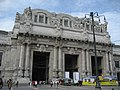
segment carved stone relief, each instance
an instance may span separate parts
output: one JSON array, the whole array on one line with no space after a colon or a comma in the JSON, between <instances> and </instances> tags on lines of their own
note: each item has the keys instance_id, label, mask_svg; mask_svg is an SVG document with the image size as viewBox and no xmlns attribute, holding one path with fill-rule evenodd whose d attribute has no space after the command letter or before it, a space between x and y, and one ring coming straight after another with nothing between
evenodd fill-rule
<instances>
[{"instance_id":1,"label":"carved stone relief","mask_svg":"<svg viewBox=\"0 0 120 90\"><path fill-rule=\"evenodd\" d=\"M68 47L67 48L67 52L70 54L74 54L78 52L78 48Z\"/></svg>"},{"instance_id":2,"label":"carved stone relief","mask_svg":"<svg viewBox=\"0 0 120 90\"><path fill-rule=\"evenodd\" d=\"M42 52L43 52L47 51L48 45L40 45L39 47L39 51ZM37 43L37 45L38 45L38 44Z\"/></svg>"},{"instance_id":3,"label":"carved stone relief","mask_svg":"<svg viewBox=\"0 0 120 90\"><path fill-rule=\"evenodd\" d=\"M20 15L17 11L15 20L16 22L20 20Z\"/></svg>"},{"instance_id":4,"label":"carved stone relief","mask_svg":"<svg viewBox=\"0 0 120 90\"><path fill-rule=\"evenodd\" d=\"M26 18L27 20L31 20L32 18L32 14L31 7L27 8L24 10L25 19Z\"/></svg>"}]
</instances>

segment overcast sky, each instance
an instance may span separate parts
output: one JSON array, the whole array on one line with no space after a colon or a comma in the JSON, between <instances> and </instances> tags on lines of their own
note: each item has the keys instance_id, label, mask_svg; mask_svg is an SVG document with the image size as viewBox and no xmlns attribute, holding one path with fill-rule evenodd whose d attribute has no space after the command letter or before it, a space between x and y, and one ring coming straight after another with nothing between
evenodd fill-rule
<instances>
[{"instance_id":1,"label":"overcast sky","mask_svg":"<svg viewBox=\"0 0 120 90\"><path fill-rule=\"evenodd\" d=\"M47 10L51 12L61 13L66 13L71 15L80 17L84 17L85 14L89 14L91 11L96 12L97 12L101 15L105 15L108 22L108 31L111 37L112 42L120 45L120 28L119 30L120 24L120 0L0 0L0 30L11 31L12 31L12 29L14 24L16 12L18 12L23 13L24 9L30 6L33 9L43 9Z\"/></svg>"}]
</instances>

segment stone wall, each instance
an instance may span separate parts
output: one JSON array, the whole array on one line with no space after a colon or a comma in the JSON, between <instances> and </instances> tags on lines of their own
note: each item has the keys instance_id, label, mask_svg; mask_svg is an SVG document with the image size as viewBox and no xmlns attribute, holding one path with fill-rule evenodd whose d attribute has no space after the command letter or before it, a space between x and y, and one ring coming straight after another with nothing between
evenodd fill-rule
<instances>
[{"instance_id":1,"label":"stone wall","mask_svg":"<svg viewBox=\"0 0 120 90\"><path fill-rule=\"evenodd\" d=\"M16 14L15 25L14 25L12 33L9 34L4 37L1 34L0 37L1 37L5 39L1 41L6 43L7 44L1 46L0 45L0 50L1 52L3 48L4 55L3 53L2 64L3 67L0 68L4 68L2 72L3 75L6 80L10 78L12 78L14 81L19 79L20 83L28 83L32 78L33 54L34 51L44 52L48 52L50 53L49 60L50 61L49 66L49 81L53 78L59 77L60 78L64 78L65 68L65 55L67 54L74 55L78 55L76 68L77 68L81 75L81 77L85 77L91 75L92 75L91 57L94 56L93 36L93 32L91 29L91 19L89 18L82 18L74 17L70 15L66 14L58 14L46 11L47 10L37 9L32 9L29 7L24 10L23 14L21 14L17 12ZM112 59L113 61L112 45L110 39L109 33L107 33L107 22L102 23L102 24L95 21L96 44L97 54L98 57L102 57L101 62L102 60L102 74L107 75L109 75L113 73L113 64ZM8 44L5 40L8 39L9 43Z\"/></svg>"}]
</instances>

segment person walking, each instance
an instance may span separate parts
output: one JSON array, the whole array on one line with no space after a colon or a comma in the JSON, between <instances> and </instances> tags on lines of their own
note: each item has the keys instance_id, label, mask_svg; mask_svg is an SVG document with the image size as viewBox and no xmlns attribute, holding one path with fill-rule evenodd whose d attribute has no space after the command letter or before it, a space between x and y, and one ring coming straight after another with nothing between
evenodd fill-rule
<instances>
[{"instance_id":1,"label":"person walking","mask_svg":"<svg viewBox=\"0 0 120 90\"><path fill-rule=\"evenodd\" d=\"M19 81L16 82L16 87L18 87Z\"/></svg>"},{"instance_id":2,"label":"person walking","mask_svg":"<svg viewBox=\"0 0 120 90\"><path fill-rule=\"evenodd\" d=\"M37 83L38 84L36 80L35 82L35 87L37 87Z\"/></svg>"},{"instance_id":3,"label":"person walking","mask_svg":"<svg viewBox=\"0 0 120 90\"><path fill-rule=\"evenodd\" d=\"M12 80L10 78L7 83L8 83L8 89L11 90L12 86Z\"/></svg>"},{"instance_id":4,"label":"person walking","mask_svg":"<svg viewBox=\"0 0 120 90\"><path fill-rule=\"evenodd\" d=\"M51 88L53 86L53 82L51 80L50 85L51 83Z\"/></svg>"},{"instance_id":5,"label":"person walking","mask_svg":"<svg viewBox=\"0 0 120 90\"><path fill-rule=\"evenodd\" d=\"M3 81L1 77L0 79L0 89L2 89L3 85Z\"/></svg>"},{"instance_id":6,"label":"person walking","mask_svg":"<svg viewBox=\"0 0 120 90\"><path fill-rule=\"evenodd\" d=\"M57 90L58 88L59 82L57 80L56 85L57 83Z\"/></svg>"}]
</instances>

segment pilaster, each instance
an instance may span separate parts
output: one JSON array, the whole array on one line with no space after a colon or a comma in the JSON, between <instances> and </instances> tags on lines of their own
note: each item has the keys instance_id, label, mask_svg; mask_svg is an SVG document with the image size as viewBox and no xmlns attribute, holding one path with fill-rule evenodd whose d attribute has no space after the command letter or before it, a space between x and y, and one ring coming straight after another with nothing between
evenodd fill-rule
<instances>
[{"instance_id":1,"label":"pilaster","mask_svg":"<svg viewBox=\"0 0 120 90\"><path fill-rule=\"evenodd\" d=\"M26 47L26 51L25 64L25 76L28 77L29 76L29 72L27 71L29 71L29 67L30 63L29 64L30 60L29 62L30 58L29 59L30 55L30 47L28 43Z\"/></svg>"},{"instance_id":2,"label":"pilaster","mask_svg":"<svg viewBox=\"0 0 120 90\"><path fill-rule=\"evenodd\" d=\"M90 65L89 56L89 52L90 51L86 50L86 66L87 64L86 68L87 66L87 72L86 70L87 75L90 75Z\"/></svg>"},{"instance_id":3,"label":"pilaster","mask_svg":"<svg viewBox=\"0 0 120 90\"><path fill-rule=\"evenodd\" d=\"M110 75L112 75L113 70L112 59L112 55L110 51L109 54L109 65L110 71Z\"/></svg>"},{"instance_id":4,"label":"pilaster","mask_svg":"<svg viewBox=\"0 0 120 90\"><path fill-rule=\"evenodd\" d=\"M53 77L56 78L57 76L57 47L55 45L54 50L54 54L53 67Z\"/></svg>"},{"instance_id":5,"label":"pilaster","mask_svg":"<svg viewBox=\"0 0 120 90\"><path fill-rule=\"evenodd\" d=\"M82 49L82 75L84 78L86 70L85 65L85 51L86 50Z\"/></svg>"},{"instance_id":6,"label":"pilaster","mask_svg":"<svg viewBox=\"0 0 120 90\"><path fill-rule=\"evenodd\" d=\"M24 68L24 64L23 66L24 62L24 58L25 50L25 45L22 44L20 47L21 47L20 51L20 55L19 68L20 69L18 73L18 76L21 77L23 76L23 71L22 71Z\"/></svg>"},{"instance_id":7,"label":"pilaster","mask_svg":"<svg viewBox=\"0 0 120 90\"><path fill-rule=\"evenodd\" d=\"M105 59L106 63L105 66L106 64L106 74L109 74L109 62L108 58L109 60L108 56L109 58L108 53L107 51L105 55L106 55L106 61Z\"/></svg>"},{"instance_id":8,"label":"pilaster","mask_svg":"<svg viewBox=\"0 0 120 90\"><path fill-rule=\"evenodd\" d=\"M81 52L78 57L78 71L80 74L81 77L82 68L82 64L81 61L82 63L81 54L82 56Z\"/></svg>"},{"instance_id":9,"label":"pilaster","mask_svg":"<svg viewBox=\"0 0 120 90\"><path fill-rule=\"evenodd\" d=\"M58 55L59 53L58 58L58 68L59 72L58 75L59 73L59 78L63 77L62 76L62 54L61 47L59 47L59 51Z\"/></svg>"}]
</instances>

